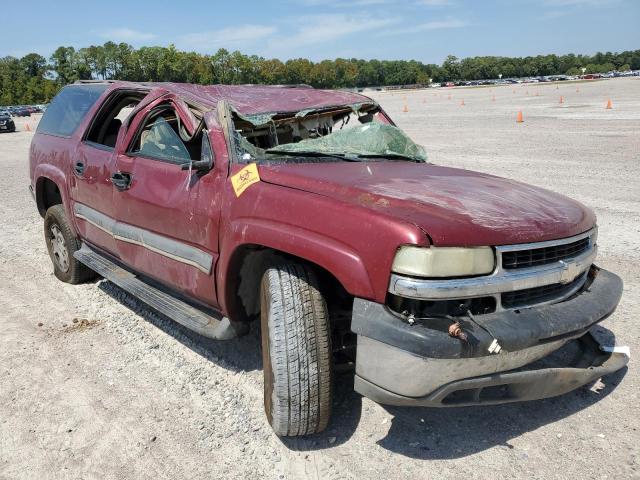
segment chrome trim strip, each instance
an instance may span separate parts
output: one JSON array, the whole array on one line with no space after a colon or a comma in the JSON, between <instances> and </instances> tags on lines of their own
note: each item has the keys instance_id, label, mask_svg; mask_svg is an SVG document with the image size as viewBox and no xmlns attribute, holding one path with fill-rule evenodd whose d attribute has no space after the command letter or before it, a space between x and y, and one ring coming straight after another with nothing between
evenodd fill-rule
<instances>
[{"instance_id":1,"label":"chrome trim strip","mask_svg":"<svg viewBox=\"0 0 640 480\"><path fill-rule=\"evenodd\" d=\"M594 244L591 249L586 252L567 261L561 261L550 264L528 268L509 270L502 270L499 265L493 275L459 279L437 280L413 278L392 274L389 287L389 293L409 298L432 300L488 296L510 291L519 290L559 283L568 283L589 269L596 257L597 248Z\"/></svg>"},{"instance_id":2,"label":"chrome trim strip","mask_svg":"<svg viewBox=\"0 0 640 480\"><path fill-rule=\"evenodd\" d=\"M83 220L110 235L116 240L140 246L146 249L171 259L194 267L205 273L210 274L214 257L206 252L186 244L141 228L117 221L100 212L80 203L74 203L74 210L75 217Z\"/></svg>"},{"instance_id":3,"label":"chrome trim strip","mask_svg":"<svg viewBox=\"0 0 640 480\"><path fill-rule=\"evenodd\" d=\"M83 215L76 212L75 214L76 218L82 219L83 220L97 228L101 230L110 235L112 235L112 232L99 224L91 220Z\"/></svg>"},{"instance_id":4,"label":"chrome trim strip","mask_svg":"<svg viewBox=\"0 0 640 480\"><path fill-rule=\"evenodd\" d=\"M539 242L532 243L496 246L496 250L504 252L509 251L516 251L534 249L542 248L561 245L572 243L591 236L595 233L597 227L594 228L581 234L561 239Z\"/></svg>"},{"instance_id":5,"label":"chrome trim strip","mask_svg":"<svg viewBox=\"0 0 640 480\"><path fill-rule=\"evenodd\" d=\"M112 236L115 229L116 221L113 219L91 208L79 203L74 203L74 213L76 217L84 220L99 229Z\"/></svg>"}]
</instances>

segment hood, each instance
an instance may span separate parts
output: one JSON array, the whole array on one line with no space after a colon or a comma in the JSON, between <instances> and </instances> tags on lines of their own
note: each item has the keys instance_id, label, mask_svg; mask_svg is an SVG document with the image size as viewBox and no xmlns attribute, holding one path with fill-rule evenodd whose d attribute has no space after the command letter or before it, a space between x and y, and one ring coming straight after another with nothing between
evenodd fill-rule
<instances>
[{"instance_id":1,"label":"hood","mask_svg":"<svg viewBox=\"0 0 640 480\"><path fill-rule=\"evenodd\" d=\"M425 164L405 162L330 162L322 163L294 164L290 163L259 165L262 181L334 198L340 201L361 206L418 226L429 235L435 246L491 246L544 241L568 237L582 233L595 226L595 214L580 203L557 193L511 180L471 171Z\"/></svg>"}]
</instances>

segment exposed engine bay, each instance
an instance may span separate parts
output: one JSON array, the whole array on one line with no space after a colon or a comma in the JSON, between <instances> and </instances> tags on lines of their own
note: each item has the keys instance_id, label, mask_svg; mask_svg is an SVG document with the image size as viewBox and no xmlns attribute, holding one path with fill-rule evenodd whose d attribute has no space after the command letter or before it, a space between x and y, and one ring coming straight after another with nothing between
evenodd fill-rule
<instances>
[{"instance_id":1,"label":"exposed engine bay","mask_svg":"<svg viewBox=\"0 0 640 480\"><path fill-rule=\"evenodd\" d=\"M243 116L234 111L233 116L234 129L239 158L245 161L272 159L276 156L285 157L338 157L347 160L355 160L367 158L390 158L420 162L425 162L427 158L424 149L412 141L402 130L398 129L375 103L333 107L320 110L307 110L299 112Z\"/></svg>"}]
</instances>

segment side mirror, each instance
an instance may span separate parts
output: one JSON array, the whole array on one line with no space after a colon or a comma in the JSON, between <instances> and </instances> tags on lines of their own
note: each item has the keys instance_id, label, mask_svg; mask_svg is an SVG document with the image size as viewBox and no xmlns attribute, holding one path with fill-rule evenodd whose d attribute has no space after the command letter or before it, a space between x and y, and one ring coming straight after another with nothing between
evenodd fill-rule
<instances>
[{"instance_id":1,"label":"side mirror","mask_svg":"<svg viewBox=\"0 0 640 480\"><path fill-rule=\"evenodd\" d=\"M188 170L192 169L198 172L206 172L212 169L212 163L208 160L200 160L198 161L193 161L182 164L181 167L182 170Z\"/></svg>"}]
</instances>

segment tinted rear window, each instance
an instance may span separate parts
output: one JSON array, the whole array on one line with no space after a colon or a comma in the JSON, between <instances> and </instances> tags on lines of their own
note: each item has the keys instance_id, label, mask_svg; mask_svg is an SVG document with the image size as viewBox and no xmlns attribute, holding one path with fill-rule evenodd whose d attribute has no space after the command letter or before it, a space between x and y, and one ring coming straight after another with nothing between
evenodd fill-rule
<instances>
[{"instance_id":1,"label":"tinted rear window","mask_svg":"<svg viewBox=\"0 0 640 480\"><path fill-rule=\"evenodd\" d=\"M54 135L67 137L72 135L77 128L88 111L95 103L100 96L109 86L101 83L93 85L74 85L65 87L54 97L39 123L37 132Z\"/></svg>"}]
</instances>

